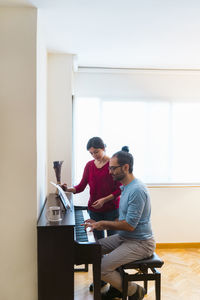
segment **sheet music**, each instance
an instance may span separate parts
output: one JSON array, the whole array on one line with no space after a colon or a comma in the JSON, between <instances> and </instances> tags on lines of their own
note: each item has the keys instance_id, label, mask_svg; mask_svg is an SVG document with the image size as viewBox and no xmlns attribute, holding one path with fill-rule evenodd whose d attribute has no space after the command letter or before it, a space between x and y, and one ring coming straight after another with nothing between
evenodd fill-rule
<instances>
[{"instance_id":1,"label":"sheet music","mask_svg":"<svg viewBox=\"0 0 200 300\"><path fill-rule=\"evenodd\" d=\"M56 187L58 189L60 198L61 198L61 202L62 201L65 208L67 209L69 207L70 209L71 205L70 202L67 197L65 193L61 187L60 185L53 183L55 182L49 182Z\"/></svg>"}]
</instances>

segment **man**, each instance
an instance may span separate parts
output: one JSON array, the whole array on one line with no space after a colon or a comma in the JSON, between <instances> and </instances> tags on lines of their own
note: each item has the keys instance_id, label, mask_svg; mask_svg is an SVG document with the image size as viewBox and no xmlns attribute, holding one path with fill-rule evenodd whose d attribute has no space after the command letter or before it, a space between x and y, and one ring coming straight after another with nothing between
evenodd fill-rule
<instances>
[{"instance_id":1,"label":"man","mask_svg":"<svg viewBox=\"0 0 200 300\"><path fill-rule=\"evenodd\" d=\"M101 278L106 282L110 283L110 288L106 293L101 295L103 300L109 300L117 297L122 298L122 279L117 269L120 266L133 261L149 257L152 255L155 249L155 241L153 237L150 218L151 210L150 198L146 186L138 179L133 174L133 157L130 153L123 151L119 151L112 156L109 163L109 169L114 179L120 181L122 184L122 190L119 209L119 219L112 221L102 221L96 222L90 219L85 222L85 228L90 227L90 230L102 230L106 229L113 230L118 230L118 234L98 240L102 247L102 254L107 254L102 257L101 272ZM144 288L132 282L131 282L128 288L128 292L129 300L139 300L143 299L145 292Z\"/></svg>"}]
</instances>

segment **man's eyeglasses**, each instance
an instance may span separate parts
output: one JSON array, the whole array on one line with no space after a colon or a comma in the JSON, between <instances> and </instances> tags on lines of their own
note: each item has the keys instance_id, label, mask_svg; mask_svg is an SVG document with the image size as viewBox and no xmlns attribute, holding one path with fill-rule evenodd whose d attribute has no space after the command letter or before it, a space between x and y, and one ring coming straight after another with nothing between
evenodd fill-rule
<instances>
[{"instance_id":1,"label":"man's eyeglasses","mask_svg":"<svg viewBox=\"0 0 200 300\"><path fill-rule=\"evenodd\" d=\"M120 165L116 166L110 166L108 167L110 171L113 171L119 167L123 167Z\"/></svg>"}]
</instances>

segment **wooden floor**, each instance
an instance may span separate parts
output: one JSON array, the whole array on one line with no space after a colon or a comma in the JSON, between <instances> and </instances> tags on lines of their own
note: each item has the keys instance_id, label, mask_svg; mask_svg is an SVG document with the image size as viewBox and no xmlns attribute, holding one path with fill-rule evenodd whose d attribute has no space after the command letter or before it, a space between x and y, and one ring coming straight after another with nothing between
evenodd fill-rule
<instances>
[{"instance_id":1,"label":"wooden floor","mask_svg":"<svg viewBox=\"0 0 200 300\"><path fill-rule=\"evenodd\" d=\"M193 249L157 249L156 252L165 262L161 270L161 300L200 300L200 249L195 248ZM88 288L92 280L91 265L89 268L89 272L79 272L75 274L75 300L93 300L93 294L89 292ZM155 300L154 287L154 283L149 281L148 295L145 296L144 300Z\"/></svg>"}]
</instances>

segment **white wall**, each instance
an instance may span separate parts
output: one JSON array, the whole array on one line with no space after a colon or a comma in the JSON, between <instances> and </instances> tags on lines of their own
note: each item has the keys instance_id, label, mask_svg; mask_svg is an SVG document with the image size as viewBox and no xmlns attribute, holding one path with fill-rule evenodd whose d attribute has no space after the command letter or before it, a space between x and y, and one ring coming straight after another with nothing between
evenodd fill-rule
<instances>
[{"instance_id":1,"label":"white wall","mask_svg":"<svg viewBox=\"0 0 200 300\"><path fill-rule=\"evenodd\" d=\"M199 86L200 78L200 71L193 71L161 70L128 70L98 69L80 68L79 72L75 73L75 95L78 96L94 97L96 96L108 98L122 98L141 99L178 100L188 99L195 100L200 100L200 90Z\"/></svg>"},{"instance_id":2,"label":"white wall","mask_svg":"<svg viewBox=\"0 0 200 300\"><path fill-rule=\"evenodd\" d=\"M0 299L5 300L12 300L16 299L25 300L37 300L36 254L36 223L37 219L36 178L36 164L37 160L36 155L36 35L37 13L35 9L27 8L0 8L0 117L0 167L1 202L0 217L0 234L1 238L0 245Z\"/></svg>"},{"instance_id":3,"label":"white wall","mask_svg":"<svg viewBox=\"0 0 200 300\"><path fill-rule=\"evenodd\" d=\"M191 187L171 187L149 188L151 197L152 207L152 223L153 229L155 236L157 242L162 243L187 243L200 242L200 220L199 216L200 206L200 187Z\"/></svg>"},{"instance_id":4,"label":"white wall","mask_svg":"<svg viewBox=\"0 0 200 300\"><path fill-rule=\"evenodd\" d=\"M40 14L38 10L37 25L37 215L39 215L46 197L47 173L47 113L47 98L46 100L47 94L47 53L46 46L44 40L43 33L43 29Z\"/></svg>"},{"instance_id":5,"label":"white wall","mask_svg":"<svg viewBox=\"0 0 200 300\"><path fill-rule=\"evenodd\" d=\"M62 166L61 177L61 181L71 184L72 170L71 166L72 164L72 55L68 54L49 54L48 57L48 181L52 181L56 182L55 173L53 167L53 161L64 161ZM54 192L55 188L48 182L48 192Z\"/></svg>"}]
</instances>

